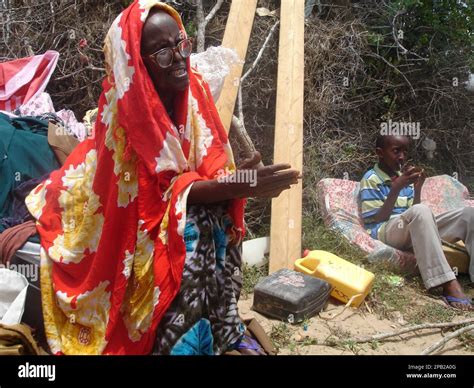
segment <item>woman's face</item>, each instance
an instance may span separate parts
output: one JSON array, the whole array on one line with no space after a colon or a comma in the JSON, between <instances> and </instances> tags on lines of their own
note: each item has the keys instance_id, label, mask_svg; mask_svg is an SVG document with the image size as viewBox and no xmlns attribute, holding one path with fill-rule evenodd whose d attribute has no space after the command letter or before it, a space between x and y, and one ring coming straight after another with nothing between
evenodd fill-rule
<instances>
[{"instance_id":1,"label":"woman's face","mask_svg":"<svg viewBox=\"0 0 474 388\"><path fill-rule=\"evenodd\" d=\"M163 68L152 59L150 55L164 48L175 48L179 42L185 38L180 30L175 20L168 14L162 11L154 11L152 10L144 25L142 33L141 47L142 57L148 72L153 82L158 93L162 96L169 94L173 95L177 93L186 90L190 82L185 59L175 50L171 66Z\"/></svg>"}]
</instances>

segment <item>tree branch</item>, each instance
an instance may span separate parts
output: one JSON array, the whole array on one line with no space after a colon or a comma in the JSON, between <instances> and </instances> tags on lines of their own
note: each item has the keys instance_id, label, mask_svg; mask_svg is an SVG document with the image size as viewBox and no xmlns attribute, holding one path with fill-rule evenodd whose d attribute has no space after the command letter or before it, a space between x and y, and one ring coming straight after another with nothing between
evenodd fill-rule
<instances>
[{"instance_id":1,"label":"tree branch","mask_svg":"<svg viewBox=\"0 0 474 388\"><path fill-rule=\"evenodd\" d=\"M403 72L400 71L397 67L392 64L382 56L378 54L373 53L369 53L368 56L371 56L380 59L402 76L410 87L413 97L416 97L416 93L411 83L408 79Z\"/></svg>"},{"instance_id":2,"label":"tree branch","mask_svg":"<svg viewBox=\"0 0 474 388\"><path fill-rule=\"evenodd\" d=\"M237 139L243 148L247 156L250 156L255 149L255 147L252 141L245 128L244 121L242 102L242 83L249 75L254 69L257 65L261 58L265 49L269 42L275 30L279 23L278 20L272 27L268 35L258 53L256 58L250 67L245 74L241 77L239 86L237 99L238 111L238 116L240 117L233 116L231 124L231 129L234 129L233 133L235 133ZM263 166L263 163L260 162L260 165Z\"/></svg>"},{"instance_id":3,"label":"tree branch","mask_svg":"<svg viewBox=\"0 0 474 388\"><path fill-rule=\"evenodd\" d=\"M243 108L242 103L242 90L241 83L239 84L238 95L238 102L237 100L238 106L238 117L242 124L243 126L244 124Z\"/></svg>"},{"instance_id":4,"label":"tree branch","mask_svg":"<svg viewBox=\"0 0 474 388\"><path fill-rule=\"evenodd\" d=\"M217 12L221 7L224 1L225 0L218 0L217 2L211 10L209 14L205 17L205 27L210 22Z\"/></svg>"},{"instance_id":5,"label":"tree branch","mask_svg":"<svg viewBox=\"0 0 474 388\"><path fill-rule=\"evenodd\" d=\"M92 66L86 66L88 67L81 68L76 71L54 79L56 81L60 81L71 77L76 75L81 72L85 70L91 70L99 72L104 72L104 74L106 70L107 69L98 67Z\"/></svg>"},{"instance_id":6,"label":"tree branch","mask_svg":"<svg viewBox=\"0 0 474 388\"><path fill-rule=\"evenodd\" d=\"M242 148L243 151L246 157L250 157L255 150L255 147L246 130L242 122L234 115L233 115L231 123L230 131L232 131L232 134L235 136L236 140ZM259 162L258 166L263 168L263 163Z\"/></svg>"},{"instance_id":7,"label":"tree branch","mask_svg":"<svg viewBox=\"0 0 474 388\"><path fill-rule=\"evenodd\" d=\"M445 328L467 324L474 324L474 318L462 321L456 322L434 323L421 324L408 327L404 328L400 330L388 333L377 334L377 335L355 339L354 342L359 343L363 343L367 342L378 341L397 336L410 332L424 329Z\"/></svg>"},{"instance_id":8,"label":"tree branch","mask_svg":"<svg viewBox=\"0 0 474 388\"><path fill-rule=\"evenodd\" d=\"M404 11L398 11L395 15L392 20L392 35L394 40L397 45L402 51L402 55L406 55L408 52L421 60L428 61L428 59L424 58L413 52L405 48L400 42L397 36L397 31L395 31L396 27L396 18L401 15L402 15L406 12ZM397 52L397 57L398 55L398 50Z\"/></svg>"},{"instance_id":9,"label":"tree branch","mask_svg":"<svg viewBox=\"0 0 474 388\"><path fill-rule=\"evenodd\" d=\"M448 342L466 332L473 331L474 331L474 324L471 324L455 331L455 332L451 333L445 337L441 340L435 343L424 350L421 354L422 355L429 355L443 346Z\"/></svg>"},{"instance_id":10,"label":"tree branch","mask_svg":"<svg viewBox=\"0 0 474 388\"><path fill-rule=\"evenodd\" d=\"M206 24L205 20L202 0L197 0L197 12L196 16L197 20L197 52L199 53L204 51L205 43L205 32Z\"/></svg>"},{"instance_id":11,"label":"tree branch","mask_svg":"<svg viewBox=\"0 0 474 388\"><path fill-rule=\"evenodd\" d=\"M249 69L247 71L241 78L241 83L244 81L257 65L261 58L265 49L267 46L276 28L279 24L279 20L277 20L270 30L270 31L261 48L258 53L256 58Z\"/></svg>"},{"instance_id":12,"label":"tree branch","mask_svg":"<svg viewBox=\"0 0 474 388\"><path fill-rule=\"evenodd\" d=\"M203 52L205 48L205 32L207 25L212 19L223 4L224 0L218 0L207 16L204 15L204 11L203 4L202 0L196 0L197 10L196 16L197 22L197 52Z\"/></svg>"}]
</instances>

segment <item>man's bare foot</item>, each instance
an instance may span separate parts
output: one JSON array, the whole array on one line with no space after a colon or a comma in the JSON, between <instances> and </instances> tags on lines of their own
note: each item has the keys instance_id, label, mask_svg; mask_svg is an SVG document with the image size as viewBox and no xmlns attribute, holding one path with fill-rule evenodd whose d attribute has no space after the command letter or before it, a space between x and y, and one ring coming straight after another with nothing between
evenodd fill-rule
<instances>
[{"instance_id":1,"label":"man's bare foot","mask_svg":"<svg viewBox=\"0 0 474 388\"><path fill-rule=\"evenodd\" d=\"M458 281L455 279L442 284L443 290L443 298L446 303L450 306L456 309L464 311L474 311L474 307L471 301L464 293L461 286Z\"/></svg>"}]
</instances>

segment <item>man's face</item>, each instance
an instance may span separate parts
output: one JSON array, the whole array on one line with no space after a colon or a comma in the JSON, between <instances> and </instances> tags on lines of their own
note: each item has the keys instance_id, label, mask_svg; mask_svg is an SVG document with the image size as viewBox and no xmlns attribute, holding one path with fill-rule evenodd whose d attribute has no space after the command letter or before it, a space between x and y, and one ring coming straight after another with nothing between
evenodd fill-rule
<instances>
[{"instance_id":1,"label":"man's face","mask_svg":"<svg viewBox=\"0 0 474 388\"><path fill-rule=\"evenodd\" d=\"M187 70L186 61L179 53L177 49L174 54L172 65L166 68L160 67L149 55L154 53L161 49L168 47L173 49L184 38L183 34L179 29L178 25L174 19L166 13L161 11L155 12L151 12L143 27L141 45L142 57L148 72L153 82L158 93L162 96L167 93L174 94L184 91L189 86L189 76Z\"/></svg>"},{"instance_id":2,"label":"man's face","mask_svg":"<svg viewBox=\"0 0 474 388\"><path fill-rule=\"evenodd\" d=\"M400 170L400 165L403 165L407 159L408 150L409 146L409 138L405 136L386 136L383 148L376 147L376 152L382 162L393 172Z\"/></svg>"}]
</instances>

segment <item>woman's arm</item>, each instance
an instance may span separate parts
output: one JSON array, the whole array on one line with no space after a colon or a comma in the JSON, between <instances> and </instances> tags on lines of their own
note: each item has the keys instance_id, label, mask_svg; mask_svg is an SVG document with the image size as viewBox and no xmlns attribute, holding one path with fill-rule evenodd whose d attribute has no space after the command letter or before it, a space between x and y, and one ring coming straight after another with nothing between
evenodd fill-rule
<instances>
[{"instance_id":1,"label":"woman's arm","mask_svg":"<svg viewBox=\"0 0 474 388\"><path fill-rule=\"evenodd\" d=\"M188 204L206 204L224 201L232 199L254 197L263 197L268 198L277 197L284 190L289 189L292 185L298 183L301 174L295 170L291 170L289 164L279 164L266 166L256 169L249 168L259 163L261 159L260 155L257 151L254 156L243 163L238 170L242 171L247 169L252 170L252 174L243 174L243 176L254 176L255 180L251 182L239 183L230 182L223 179L219 180L215 179L214 180L196 181L193 185L189 193L187 200Z\"/></svg>"},{"instance_id":2,"label":"woman's arm","mask_svg":"<svg viewBox=\"0 0 474 388\"><path fill-rule=\"evenodd\" d=\"M216 180L206 180L202 181L198 181L194 182L187 199L187 204L206 204L219 202L228 200L234 198L227 185L220 183Z\"/></svg>"}]
</instances>

